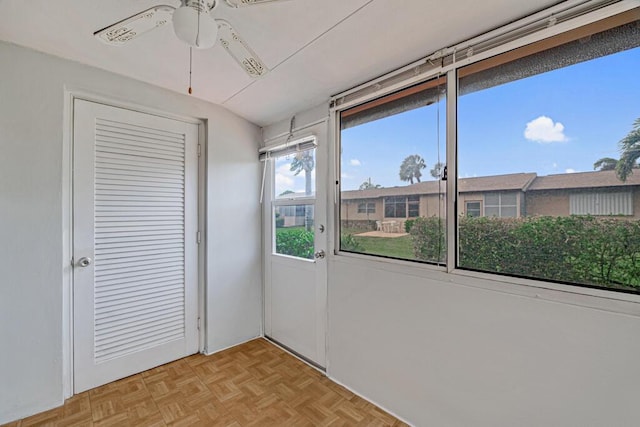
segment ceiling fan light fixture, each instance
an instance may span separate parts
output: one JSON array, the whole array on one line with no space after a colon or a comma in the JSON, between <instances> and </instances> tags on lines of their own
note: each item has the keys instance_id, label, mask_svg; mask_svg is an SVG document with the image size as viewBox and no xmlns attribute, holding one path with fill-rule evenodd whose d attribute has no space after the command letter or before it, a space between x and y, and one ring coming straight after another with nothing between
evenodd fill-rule
<instances>
[{"instance_id":1,"label":"ceiling fan light fixture","mask_svg":"<svg viewBox=\"0 0 640 427\"><path fill-rule=\"evenodd\" d=\"M218 26L216 22L209 13L212 7L204 0L183 0L182 5L173 12L173 26L175 34L178 38L192 47L200 49L204 49L211 48L217 40Z\"/></svg>"}]
</instances>

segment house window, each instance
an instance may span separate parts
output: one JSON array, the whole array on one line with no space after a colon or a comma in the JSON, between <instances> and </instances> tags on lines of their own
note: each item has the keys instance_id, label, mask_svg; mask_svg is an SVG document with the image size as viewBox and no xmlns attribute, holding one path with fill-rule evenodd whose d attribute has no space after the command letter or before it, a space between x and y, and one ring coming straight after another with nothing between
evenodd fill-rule
<instances>
[{"instance_id":1,"label":"house window","mask_svg":"<svg viewBox=\"0 0 640 427\"><path fill-rule=\"evenodd\" d=\"M404 196L386 197L384 198L385 212L385 218L415 218L419 216L419 203L420 198L416 194L411 196Z\"/></svg>"},{"instance_id":2,"label":"house window","mask_svg":"<svg viewBox=\"0 0 640 427\"><path fill-rule=\"evenodd\" d=\"M480 217L481 215L481 202L479 201L468 201L466 202L465 203L465 208L466 216L471 217Z\"/></svg>"},{"instance_id":3,"label":"house window","mask_svg":"<svg viewBox=\"0 0 640 427\"><path fill-rule=\"evenodd\" d=\"M444 221L446 183L440 179L444 163L446 118L446 77L439 77L342 111L340 115L340 201L339 216L340 250L399 259L444 264L446 253L446 243ZM405 232L412 227L414 235L422 234L425 242L438 242L436 250L421 251L415 247L415 238ZM352 200L358 200L357 214L370 214L365 220L361 215L353 218ZM382 206L376 212L374 203L365 202L373 196L382 201ZM371 231L378 231L375 237L366 234Z\"/></svg>"},{"instance_id":4,"label":"house window","mask_svg":"<svg viewBox=\"0 0 640 427\"><path fill-rule=\"evenodd\" d=\"M408 217L410 218L414 218L419 217L419 212L420 200L419 196L415 195L411 195L413 196L408 196L407 201L407 205Z\"/></svg>"},{"instance_id":5,"label":"house window","mask_svg":"<svg viewBox=\"0 0 640 427\"><path fill-rule=\"evenodd\" d=\"M406 218L407 197L401 196L397 196L393 197L384 197L385 217L388 218Z\"/></svg>"},{"instance_id":6,"label":"house window","mask_svg":"<svg viewBox=\"0 0 640 427\"><path fill-rule=\"evenodd\" d=\"M484 197L484 216L490 217L511 218L515 218L517 215L517 195L514 193L487 193Z\"/></svg>"},{"instance_id":7,"label":"house window","mask_svg":"<svg viewBox=\"0 0 640 427\"><path fill-rule=\"evenodd\" d=\"M632 100L640 99L636 72L630 71L640 60L640 27L635 21L603 31L601 22L462 67L458 70L457 135L458 177L458 185L466 191L483 192L483 218L474 218L466 204L467 215L456 215L459 242L456 268L640 293L640 272L637 261L640 257L640 219L633 216L632 188L640 188L640 173L635 169L631 146L625 146L625 135L631 135L640 113ZM625 168L632 172L623 177L619 172Z\"/></svg>"},{"instance_id":8,"label":"house window","mask_svg":"<svg viewBox=\"0 0 640 427\"><path fill-rule=\"evenodd\" d=\"M358 213L369 214L374 214L376 211L375 206L375 202L359 202L357 207L357 211Z\"/></svg>"},{"instance_id":9,"label":"house window","mask_svg":"<svg viewBox=\"0 0 640 427\"><path fill-rule=\"evenodd\" d=\"M633 198L631 192L591 192L587 193L578 193L570 195L570 214L574 215L621 216L629 216L633 215Z\"/></svg>"}]
</instances>

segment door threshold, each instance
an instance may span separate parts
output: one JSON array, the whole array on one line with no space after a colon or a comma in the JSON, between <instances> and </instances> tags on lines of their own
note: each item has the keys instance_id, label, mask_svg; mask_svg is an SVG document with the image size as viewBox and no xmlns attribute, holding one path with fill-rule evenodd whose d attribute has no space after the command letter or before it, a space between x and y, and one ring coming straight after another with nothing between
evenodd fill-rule
<instances>
[{"instance_id":1,"label":"door threshold","mask_svg":"<svg viewBox=\"0 0 640 427\"><path fill-rule=\"evenodd\" d=\"M270 337L268 335L264 335L264 338L268 341L277 346L288 353L299 359L311 367L326 375L326 368L313 361L297 352L289 347Z\"/></svg>"}]
</instances>

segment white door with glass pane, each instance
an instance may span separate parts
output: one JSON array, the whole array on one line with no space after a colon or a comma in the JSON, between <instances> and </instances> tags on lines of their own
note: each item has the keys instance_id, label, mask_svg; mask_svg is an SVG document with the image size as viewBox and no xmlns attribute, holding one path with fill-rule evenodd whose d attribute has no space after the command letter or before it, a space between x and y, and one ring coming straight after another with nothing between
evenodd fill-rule
<instances>
[{"instance_id":1,"label":"white door with glass pane","mask_svg":"<svg viewBox=\"0 0 640 427\"><path fill-rule=\"evenodd\" d=\"M314 149L315 137L308 137L274 149L267 163L268 178L265 187L264 214L265 226L265 335L317 365L325 367L325 356L327 268L325 255L326 245L326 212L325 205L326 191L324 186L327 160L323 145ZM319 141L326 133L325 125L318 125L315 133Z\"/></svg>"},{"instance_id":2,"label":"white door with glass pane","mask_svg":"<svg viewBox=\"0 0 640 427\"><path fill-rule=\"evenodd\" d=\"M73 214L74 292L74 389L77 393L194 353L198 351L197 310L197 159L198 125L81 100L74 100Z\"/></svg>"}]
</instances>

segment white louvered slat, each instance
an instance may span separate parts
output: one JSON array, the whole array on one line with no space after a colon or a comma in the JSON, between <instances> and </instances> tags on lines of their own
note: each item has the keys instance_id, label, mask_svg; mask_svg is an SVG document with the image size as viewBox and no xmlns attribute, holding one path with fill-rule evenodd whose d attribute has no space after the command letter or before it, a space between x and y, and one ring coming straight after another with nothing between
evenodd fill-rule
<instances>
[{"instance_id":1,"label":"white louvered slat","mask_svg":"<svg viewBox=\"0 0 640 427\"><path fill-rule=\"evenodd\" d=\"M175 327L177 328L165 330L151 336L147 335L144 339L139 339L133 343L128 342L117 346L113 346L105 348L97 348L96 351L108 353L114 358L122 357L132 353L154 348L162 344L175 340L181 339L183 336L183 331L181 328Z\"/></svg>"},{"instance_id":2,"label":"white louvered slat","mask_svg":"<svg viewBox=\"0 0 640 427\"><path fill-rule=\"evenodd\" d=\"M153 128L137 125L108 120L103 118L96 126L101 130L112 130L115 132L122 131L126 132L130 135L137 135L146 136L150 135L155 136L160 140L166 140L181 144L183 139L183 134L172 132L165 130L157 130Z\"/></svg>"},{"instance_id":3,"label":"white louvered slat","mask_svg":"<svg viewBox=\"0 0 640 427\"><path fill-rule=\"evenodd\" d=\"M103 138L117 140L129 140L133 141L137 144L155 144L160 148L179 148L181 145L181 139L177 138L165 138L159 135L122 129L109 128L102 126L98 126L96 129L96 136L98 140Z\"/></svg>"},{"instance_id":4,"label":"white louvered slat","mask_svg":"<svg viewBox=\"0 0 640 427\"><path fill-rule=\"evenodd\" d=\"M133 277L149 277L149 274L154 273L161 273L170 274L175 271L177 267L173 265L158 267L139 266L136 268L129 268L124 271L116 273L112 272L109 274L104 273L100 274L96 273L96 277L100 277L104 280L112 280L125 279ZM110 286L109 290L113 289ZM105 294L103 293L96 293L99 294Z\"/></svg>"},{"instance_id":5,"label":"white louvered slat","mask_svg":"<svg viewBox=\"0 0 640 427\"><path fill-rule=\"evenodd\" d=\"M142 292L143 291L158 289L167 289L180 284L179 280L167 281L142 285L137 285L135 289ZM102 297L115 297L119 295L124 295L128 292L133 291L129 285L122 285L120 286L111 286L109 290L104 290L98 294Z\"/></svg>"},{"instance_id":6,"label":"white louvered slat","mask_svg":"<svg viewBox=\"0 0 640 427\"><path fill-rule=\"evenodd\" d=\"M95 161L95 201L94 208L95 240L94 295L95 361L99 363L184 337L185 237L185 144L183 135L162 130L97 118L96 122Z\"/></svg>"},{"instance_id":7,"label":"white louvered slat","mask_svg":"<svg viewBox=\"0 0 640 427\"><path fill-rule=\"evenodd\" d=\"M179 144L164 144L160 141L147 137L138 137L135 139L118 134L97 131L96 136L97 146L111 146L129 149L137 149L155 153L165 153L169 152L174 153L181 153L180 146Z\"/></svg>"},{"instance_id":8,"label":"white louvered slat","mask_svg":"<svg viewBox=\"0 0 640 427\"><path fill-rule=\"evenodd\" d=\"M129 325L126 327L115 329L109 333L102 334L100 338L96 343L98 347L105 347L111 345L118 345L133 338L147 335L169 327L174 327L173 323L179 319L179 315L171 317L167 317L160 319L156 319L152 322L147 322L134 326Z\"/></svg>"},{"instance_id":9,"label":"white louvered slat","mask_svg":"<svg viewBox=\"0 0 640 427\"><path fill-rule=\"evenodd\" d=\"M101 167L105 167L117 169L124 169L129 168L133 171L157 171L157 165L159 164L163 165L164 170L168 173L179 174L184 170L179 165L172 162L163 161L152 159L143 159L146 161L139 161L135 162L128 159L127 156L123 156L107 153L101 153L101 159L96 164Z\"/></svg>"},{"instance_id":10,"label":"white louvered slat","mask_svg":"<svg viewBox=\"0 0 640 427\"><path fill-rule=\"evenodd\" d=\"M183 307L179 306L168 308L153 308L137 311L133 316L124 314L122 315L113 315L105 319L97 320L95 324L96 331L102 331L106 330L113 331L125 326L130 326L132 317L141 324L152 321L158 321L162 319L166 316L171 317L182 312Z\"/></svg>"}]
</instances>

